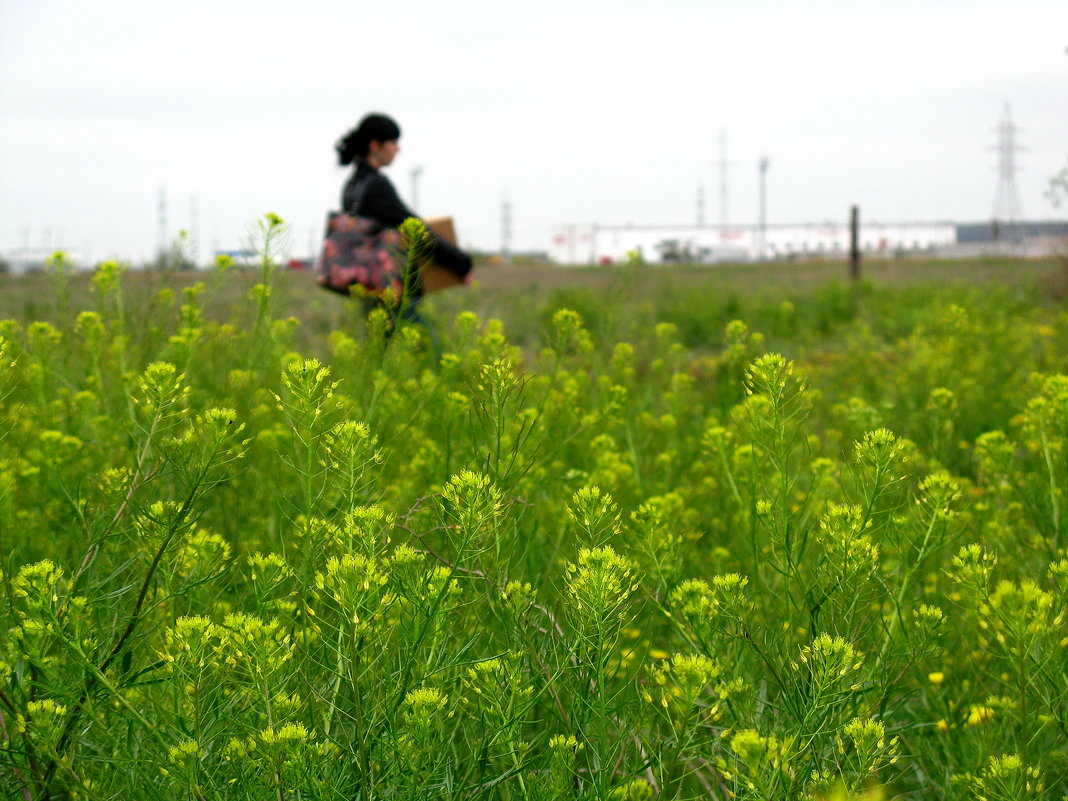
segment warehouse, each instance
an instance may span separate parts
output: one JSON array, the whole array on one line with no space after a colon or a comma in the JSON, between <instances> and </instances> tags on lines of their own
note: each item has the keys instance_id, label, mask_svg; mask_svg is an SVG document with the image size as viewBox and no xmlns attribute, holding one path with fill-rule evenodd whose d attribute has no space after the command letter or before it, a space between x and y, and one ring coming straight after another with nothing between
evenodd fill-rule
<instances>
[{"instance_id":1,"label":"warehouse","mask_svg":"<svg viewBox=\"0 0 1068 801\"><path fill-rule=\"evenodd\" d=\"M850 250L850 229L847 223L826 222L815 224L752 226L636 226L566 225L552 231L549 259L557 264L602 264L621 263L631 251L639 253L644 261L652 263L706 263L845 256ZM957 226L952 223L871 223L860 226L859 245L863 252L897 255L912 253L931 253L954 246L957 241Z\"/></svg>"}]
</instances>

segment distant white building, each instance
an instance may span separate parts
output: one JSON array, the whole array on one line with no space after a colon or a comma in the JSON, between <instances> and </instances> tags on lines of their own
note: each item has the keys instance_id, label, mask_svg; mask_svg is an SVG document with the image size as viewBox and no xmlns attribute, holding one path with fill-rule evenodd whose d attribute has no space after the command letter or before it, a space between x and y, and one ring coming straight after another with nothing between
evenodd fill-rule
<instances>
[{"instance_id":1,"label":"distant white building","mask_svg":"<svg viewBox=\"0 0 1068 801\"><path fill-rule=\"evenodd\" d=\"M9 274L16 275L44 271L49 261L58 250L63 252L70 269L77 270L91 269L89 263L83 256L80 248L50 248L25 246L18 249L4 252L0 255L0 259Z\"/></svg>"},{"instance_id":2,"label":"distant white building","mask_svg":"<svg viewBox=\"0 0 1068 801\"><path fill-rule=\"evenodd\" d=\"M750 226L636 226L566 225L553 230L549 255L550 261L566 265L622 263L630 251L637 251L647 263L685 262L692 263L768 260L803 257L829 257L848 254L850 247L850 229L848 224L828 222L817 224ZM862 252L894 254L930 252L955 245L957 241L957 226L952 223L887 223L861 222L858 244Z\"/></svg>"}]
</instances>

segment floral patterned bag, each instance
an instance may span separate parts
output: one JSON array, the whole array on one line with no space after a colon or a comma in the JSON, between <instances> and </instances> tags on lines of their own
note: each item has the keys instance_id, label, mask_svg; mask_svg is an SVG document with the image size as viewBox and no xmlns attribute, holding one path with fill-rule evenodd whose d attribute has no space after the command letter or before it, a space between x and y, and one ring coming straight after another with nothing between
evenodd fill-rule
<instances>
[{"instance_id":1,"label":"floral patterned bag","mask_svg":"<svg viewBox=\"0 0 1068 801\"><path fill-rule=\"evenodd\" d=\"M369 218L340 212L331 212L328 216L324 240L319 262L318 282L324 288L346 295L350 294L353 286L360 285L369 294L380 297L390 288L397 299L401 298L403 287L401 241L399 232Z\"/></svg>"}]
</instances>

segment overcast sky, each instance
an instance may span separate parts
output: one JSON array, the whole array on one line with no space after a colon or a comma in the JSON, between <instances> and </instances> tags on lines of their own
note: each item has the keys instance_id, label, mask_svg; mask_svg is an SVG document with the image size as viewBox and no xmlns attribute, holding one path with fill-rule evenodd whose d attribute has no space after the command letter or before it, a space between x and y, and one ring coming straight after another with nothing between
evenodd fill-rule
<instances>
[{"instance_id":1,"label":"overcast sky","mask_svg":"<svg viewBox=\"0 0 1068 801\"><path fill-rule=\"evenodd\" d=\"M867 221L989 220L997 186L996 128L1007 102L1019 130L1017 192L1026 219L1065 218L1043 195L1049 177L1068 161L1068 1L736 0L542 0L535 4L491 1L229 0L0 0L0 251L48 244L81 251L85 259L147 260L159 246L159 189L166 188L168 238L195 221L201 254L242 246L249 222L271 210L291 222L293 255L304 255L319 236L326 211L336 206L346 172L337 166L333 143L367 111L386 111L402 126L401 155L387 171L404 199L412 202L412 168L421 167L417 211L426 216L453 215L464 244L486 250L500 248L502 202L511 202L514 249L545 249L555 226L572 223L690 224L696 222L698 187L704 186L706 221L721 220L720 131L726 139L728 222L757 222L759 158L767 155L767 219L773 224L846 219L853 202Z\"/></svg>"}]
</instances>

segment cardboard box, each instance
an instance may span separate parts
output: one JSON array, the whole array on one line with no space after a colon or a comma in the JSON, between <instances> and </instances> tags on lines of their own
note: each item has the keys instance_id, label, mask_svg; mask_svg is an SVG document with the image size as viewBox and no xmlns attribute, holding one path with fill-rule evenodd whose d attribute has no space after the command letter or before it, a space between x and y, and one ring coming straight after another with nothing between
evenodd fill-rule
<instances>
[{"instance_id":1,"label":"cardboard box","mask_svg":"<svg viewBox=\"0 0 1068 801\"><path fill-rule=\"evenodd\" d=\"M452 272L431 262L422 268L422 284L424 293L428 293L438 291L463 284L465 280ZM425 218L426 225L439 236L452 244L456 244L455 228L451 217Z\"/></svg>"}]
</instances>

